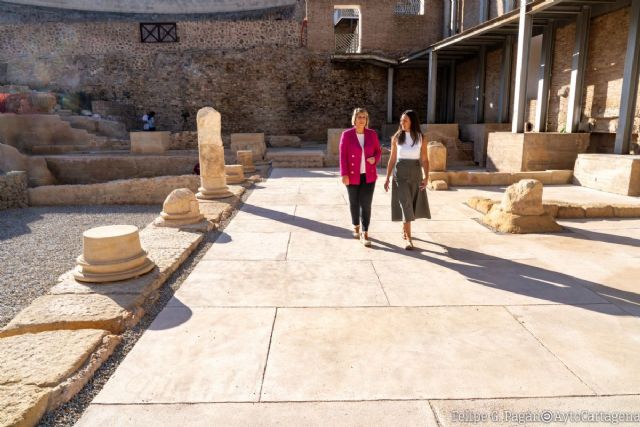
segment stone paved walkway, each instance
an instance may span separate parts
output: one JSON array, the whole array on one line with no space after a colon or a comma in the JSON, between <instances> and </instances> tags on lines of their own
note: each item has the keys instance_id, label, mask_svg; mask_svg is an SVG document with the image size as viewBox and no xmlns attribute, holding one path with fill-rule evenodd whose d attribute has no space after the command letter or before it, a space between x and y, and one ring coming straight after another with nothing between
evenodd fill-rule
<instances>
[{"instance_id":1,"label":"stone paved walkway","mask_svg":"<svg viewBox=\"0 0 640 427\"><path fill-rule=\"evenodd\" d=\"M83 426L170 425L249 425L432 426L491 425L494 419L514 426L527 417L548 417L571 426L576 411L603 417L620 412L635 413L635 425L640 422L640 220L564 221L568 232L550 235L497 235L475 222L479 214L461 203L472 195L498 197L502 189L482 187L429 193L434 219L414 222L415 251L404 251L399 224L389 222L389 198L378 181L370 231L374 246L368 250L351 237L346 193L333 170L307 171L276 168L268 181L258 184L244 206L113 375L77 425ZM569 186L545 187L545 199L639 203L636 199Z\"/></svg>"}]
</instances>

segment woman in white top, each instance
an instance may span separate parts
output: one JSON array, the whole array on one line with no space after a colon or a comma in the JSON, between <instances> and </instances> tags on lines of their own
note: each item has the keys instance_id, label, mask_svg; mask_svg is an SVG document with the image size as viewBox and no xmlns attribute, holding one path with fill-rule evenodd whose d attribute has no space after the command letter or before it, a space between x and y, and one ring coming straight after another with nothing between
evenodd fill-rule
<instances>
[{"instance_id":1,"label":"woman in white top","mask_svg":"<svg viewBox=\"0 0 640 427\"><path fill-rule=\"evenodd\" d=\"M412 110L407 110L401 115L399 129L392 138L391 153L387 167L386 179L384 185L385 191L389 191L390 178L393 172L392 193L392 221L403 221L403 237L406 241L405 249L414 249L411 233L411 222L418 218L430 218L430 212L426 192L426 188L428 180L429 167L426 144L423 142L417 113Z\"/></svg>"}]
</instances>

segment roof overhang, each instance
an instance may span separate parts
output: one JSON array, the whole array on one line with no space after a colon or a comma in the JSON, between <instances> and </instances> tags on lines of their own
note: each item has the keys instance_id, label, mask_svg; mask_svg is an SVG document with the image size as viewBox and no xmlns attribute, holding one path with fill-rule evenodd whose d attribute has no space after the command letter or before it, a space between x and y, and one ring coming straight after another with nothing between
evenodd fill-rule
<instances>
[{"instance_id":1,"label":"roof overhang","mask_svg":"<svg viewBox=\"0 0 640 427\"><path fill-rule=\"evenodd\" d=\"M398 60L398 64L407 64L414 61L424 61L432 51L438 53L438 61L458 60L477 55L482 46L491 47L503 44L507 36L517 36L519 27L519 7L515 10L440 41L422 50L410 54ZM534 0L526 5L526 13L532 16L534 36L541 33L543 28L551 22L565 22L574 20L576 15L582 11L583 6L604 7L610 7L620 3L620 0Z\"/></svg>"},{"instance_id":2,"label":"roof overhang","mask_svg":"<svg viewBox=\"0 0 640 427\"><path fill-rule=\"evenodd\" d=\"M386 68L395 67L399 65L398 60L374 54L367 54L356 53L352 54L334 54L330 56L331 62L354 63L363 63Z\"/></svg>"}]
</instances>

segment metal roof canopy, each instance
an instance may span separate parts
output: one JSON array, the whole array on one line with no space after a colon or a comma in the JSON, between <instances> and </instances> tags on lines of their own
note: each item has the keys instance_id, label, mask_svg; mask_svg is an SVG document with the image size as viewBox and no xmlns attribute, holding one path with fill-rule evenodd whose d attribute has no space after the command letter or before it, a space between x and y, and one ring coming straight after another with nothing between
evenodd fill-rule
<instances>
[{"instance_id":1,"label":"metal roof canopy","mask_svg":"<svg viewBox=\"0 0 640 427\"><path fill-rule=\"evenodd\" d=\"M420 51L408 55L398 60L400 65L422 60L432 51L437 52L439 61L458 60L477 55L480 50L481 46L500 46L508 35L517 35L519 26L519 7L508 13L473 27L460 33L442 40ZM544 27L552 21L563 23L574 20L576 15L581 11L583 6L598 6L603 7L602 13L608 12L611 6L622 5L630 2L615 0L534 0L526 5L527 13L533 16L533 35L541 34Z\"/></svg>"}]
</instances>

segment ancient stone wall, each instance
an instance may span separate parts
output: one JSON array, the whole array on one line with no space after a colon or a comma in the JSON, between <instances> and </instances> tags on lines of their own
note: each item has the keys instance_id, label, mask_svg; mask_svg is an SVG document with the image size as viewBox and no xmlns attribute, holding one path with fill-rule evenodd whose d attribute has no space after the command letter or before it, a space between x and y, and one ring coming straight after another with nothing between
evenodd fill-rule
<instances>
[{"instance_id":1,"label":"ancient stone wall","mask_svg":"<svg viewBox=\"0 0 640 427\"><path fill-rule=\"evenodd\" d=\"M23 208L28 206L27 177L27 173L23 171L12 171L5 174L0 173L0 210L15 208Z\"/></svg>"},{"instance_id":2,"label":"ancient stone wall","mask_svg":"<svg viewBox=\"0 0 640 427\"><path fill-rule=\"evenodd\" d=\"M443 26L443 0L425 0L425 15L396 15L394 11L397 4L403 2L396 0L362 0L355 2L348 0L326 0L324 1L309 1L307 6L308 28L308 45L311 50L318 52L333 52L335 44L333 21L334 7L356 5L360 8L362 52L374 52L399 54L421 49L437 41L441 38Z\"/></svg>"},{"instance_id":3,"label":"ancient stone wall","mask_svg":"<svg viewBox=\"0 0 640 427\"><path fill-rule=\"evenodd\" d=\"M7 79L11 82L60 91L85 92L95 99L135 106L137 117L149 110L155 110L158 130L195 130L195 116L198 109L206 105L214 106L223 115L223 132L259 132L297 135L307 140L325 140L327 128L349 126L351 108L361 104L370 110L372 121L380 126L384 121L386 105L386 70L372 65L350 65L332 64L326 54L315 53L299 45L300 23L288 20L246 20L242 21L206 21L178 22L179 43L140 44L137 24L128 22L58 23L2 25L4 37L0 38L0 63L8 63ZM415 87L423 84L421 78Z\"/></svg>"}]
</instances>

